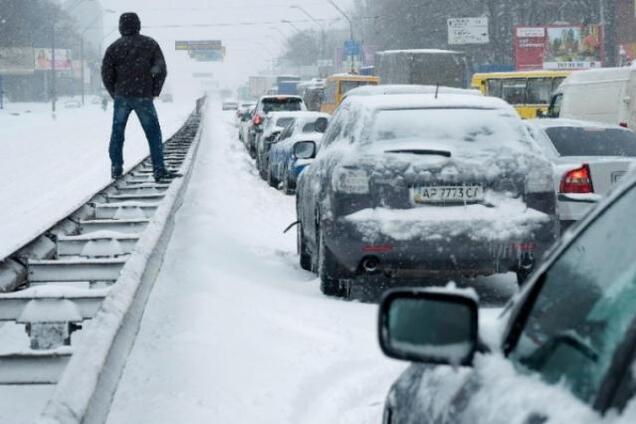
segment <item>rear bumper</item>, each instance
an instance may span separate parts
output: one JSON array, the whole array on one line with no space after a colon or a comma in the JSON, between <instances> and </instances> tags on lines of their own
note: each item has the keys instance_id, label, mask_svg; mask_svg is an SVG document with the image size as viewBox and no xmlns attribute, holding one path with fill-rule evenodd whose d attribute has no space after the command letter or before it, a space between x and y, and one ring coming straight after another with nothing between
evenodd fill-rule
<instances>
[{"instance_id":1,"label":"rear bumper","mask_svg":"<svg viewBox=\"0 0 636 424\"><path fill-rule=\"evenodd\" d=\"M446 222L435 232L426 223L394 220L360 219L353 214L323 224L325 243L341 265L351 273L370 272L364 266L370 258L377 263L376 271L400 277L442 274L471 275L488 275L516 270L542 256L555 241L558 233L558 223L556 219L536 212L535 218L518 222L518 230L512 231L504 225L498 232L487 223L476 220L467 226L467 221L462 221L462 227L468 231L453 230L453 221Z\"/></svg>"},{"instance_id":2,"label":"rear bumper","mask_svg":"<svg viewBox=\"0 0 636 424\"><path fill-rule=\"evenodd\" d=\"M557 198L557 208L560 221L581 221L587 214L600 200L602 196L591 194L559 194Z\"/></svg>"}]
</instances>

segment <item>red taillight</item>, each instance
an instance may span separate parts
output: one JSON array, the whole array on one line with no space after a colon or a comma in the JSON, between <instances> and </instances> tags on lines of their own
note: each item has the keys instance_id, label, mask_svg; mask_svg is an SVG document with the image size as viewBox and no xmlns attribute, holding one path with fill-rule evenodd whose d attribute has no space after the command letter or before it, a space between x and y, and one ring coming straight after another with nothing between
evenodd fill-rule
<instances>
[{"instance_id":1,"label":"red taillight","mask_svg":"<svg viewBox=\"0 0 636 424\"><path fill-rule=\"evenodd\" d=\"M623 122L619 123L619 127L620 126L624 128L628 128L628 123L626 122Z\"/></svg>"},{"instance_id":2,"label":"red taillight","mask_svg":"<svg viewBox=\"0 0 636 424\"><path fill-rule=\"evenodd\" d=\"M253 118L253 124L255 125L259 125L261 124L263 120L261 116L257 114L255 114Z\"/></svg>"},{"instance_id":3,"label":"red taillight","mask_svg":"<svg viewBox=\"0 0 636 424\"><path fill-rule=\"evenodd\" d=\"M560 193L592 193L594 192L589 165L585 164L582 167L569 171L563 175L560 186Z\"/></svg>"}]
</instances>

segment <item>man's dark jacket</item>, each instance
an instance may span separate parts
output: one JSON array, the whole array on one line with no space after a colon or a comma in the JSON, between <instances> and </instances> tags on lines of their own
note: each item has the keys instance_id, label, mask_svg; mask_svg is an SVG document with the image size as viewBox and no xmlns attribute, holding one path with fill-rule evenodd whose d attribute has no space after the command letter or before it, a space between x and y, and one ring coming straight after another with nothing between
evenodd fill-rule
<instances>
[{"instance_id":1,"label":"man's dark jacket","mask_svg":"<svg viewBox=\"0 0 636 424\"><path fill-rule=\"evenodd\" d=\"M122 36L107 49L102 64L102 77L104 85L111 97L138 98L153 98L159 96L167 75L166 63L160 47L156 41L151 38L139 34L140 28L140 21L136 14L129 13L122 15L119 27Z\"/></svg>"}]
</instances>

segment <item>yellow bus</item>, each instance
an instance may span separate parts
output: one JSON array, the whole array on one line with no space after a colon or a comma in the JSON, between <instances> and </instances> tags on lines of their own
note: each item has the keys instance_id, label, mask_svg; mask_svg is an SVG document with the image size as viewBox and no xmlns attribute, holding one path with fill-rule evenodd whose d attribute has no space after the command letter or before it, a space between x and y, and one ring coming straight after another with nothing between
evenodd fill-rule
<instances>
[{"instance_id":1,"label":"yellow bus","mask_svg":"<svg viewBox=\"0 0 636 424\"><path fill-rule=\"evenodd\" d=\"M346 93L355 88L366 85L378 85L380 82L380 78L373 76L342 74L336 74L327 78L325 85L324 96L321 107L321 112L332 114L343 100Z\"/></svg>"},{"instance_id":2,"label":"yellow bus","mask_svg":"<svg viewBox=\"0 0 636 424\"><path fill-rule=\"evenodd\" d=\"M471 87L480 90L484 95L501 98L514 106L523 119L532 119L546 113L551 100L552 93L556 90L565 78L570 75L573 71L555 71L541 70L539 71L505 72L487 73L478 73L473 76Z\"/></svg>"}]
</instances>

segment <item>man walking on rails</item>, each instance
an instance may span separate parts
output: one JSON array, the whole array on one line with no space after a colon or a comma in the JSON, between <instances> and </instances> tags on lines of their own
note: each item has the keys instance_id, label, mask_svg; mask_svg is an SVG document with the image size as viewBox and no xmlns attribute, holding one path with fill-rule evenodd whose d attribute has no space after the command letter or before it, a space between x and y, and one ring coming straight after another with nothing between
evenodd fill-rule
<instances>
[{"instance_id":1,"label":"man walking on rails","mask_svg":"<svg viewBox=\"0 0 636 424\"><path fill-rule=\"evenodd\" d=\"M123 147L127 122L131 112L135 110L149 143L155 181L173 178L181 175L166 169L164 163L162 137L161 130L153 100L160 95L167 75L166 63L160 47L156 41L140 34L141 25L139 17L134 13L125 13L120 16L119 29L122 36L107 49L102 64L102 77L105 88L114 100L113 122L109 153L112 165L111 175L114 180L123 174Z\"/></svg>"}]
</instances>

